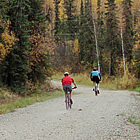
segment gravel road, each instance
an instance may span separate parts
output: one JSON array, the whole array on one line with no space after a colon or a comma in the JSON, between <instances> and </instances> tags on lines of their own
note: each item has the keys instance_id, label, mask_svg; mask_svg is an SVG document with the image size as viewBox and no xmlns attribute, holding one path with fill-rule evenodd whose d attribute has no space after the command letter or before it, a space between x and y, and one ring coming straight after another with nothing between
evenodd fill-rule
<instances>
[{"instance_id":1,"label":"gravel road","mask_svg":"<svg viewBox=\"0 0 140 140\"><path fill-rule=\"evenodd\" d=\"M49 100L44 102L36 103L25 108L21 108L16 110L16 112L0 115L0 140L140 140L140 131L138 126L131 123L128 120L129 117L138 117L140 113L140 100L136 99L132 94L137 94L137 92L125 91L117 91L107 90L101 89L101 92L98 97L93 94L92 87L82 86L78 85L78 88L73 91L78 94L73 95L73 99L74 103L71 110L66 110L65 107L64 97L61 97L54 99ZM61 88L61 83L56 81L51 81L56 86L60 86Z\"/></svg>"}]
</instances>

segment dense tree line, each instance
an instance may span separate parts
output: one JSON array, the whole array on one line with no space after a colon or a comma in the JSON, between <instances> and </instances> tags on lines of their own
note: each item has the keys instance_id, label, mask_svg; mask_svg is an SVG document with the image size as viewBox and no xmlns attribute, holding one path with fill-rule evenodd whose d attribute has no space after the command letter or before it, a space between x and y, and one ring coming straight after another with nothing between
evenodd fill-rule
<instances>
[{"instance_id":1,"label":"dense tree line","mask_svg":"<svg viewBox=\"0 0 140 140\"><path fill-rule=\"evenodd\" d=\"M0 76L1 85L5 85L7 86L14 91L19 93L22 94L33 86L37 85L42 82L43 82L50 73L48 72L49 68L48 54L46 49L44 46L44 44L46 40L46 29L47 29L46 25L47 17L44 13L43 3L42 0L9 0L11 1L5 0L7 1L1 1L0 4L1 9L0 14L0 24L1 30L0 39L1 43L5 45L5 48L7 44L4 44L4 40L6 39L6 36L3 36L4 31L5 33L6 27L6 23L10 23L8 25L8 29L7 31L9 34L14 33L14 38L15 36L14 42L10 50L1 61L0 66ZM2 52L0 55L2 56Z\"/></svg>"},{"instance_id":2,"label":"dense tree line","mask_svg":"<svg viewBox=\"0 0 140 140\"><path fill-rule=\"evenodd\" d=\"M75 59L78 63L78 65L72 65L73 62L72 57L69 67L76 67L77 72L82 70L79 67L90 69L88 68L98 67L97 60L97 44L99 51L99 58L101 70L103 74L115 75L120 64L123 60L122 43L123 41L123 45L125 60L125 66L127 65L130 71L133 71L133 67L137 68L137 78L140 71L138 54L139 50L138 40L138 31L135 24L139 24L135 22L139 18L134 12L132 15L133 8L133 4L132 0L124 0L117 5L115 0L107 0L102 6L103 2L101 0L97 0L97 9L95 9L91 0L85 0L87 1L81 0L80 3L80 15L77 11L75 12L72 7L76 6L74 0L65 0L63 4L64 4L65 11L63 16L67 18L62 19L58 18L61 16L57 12L55 13L57 20L63 26L55 26L55 30L54 35L58 38L64 38L59 40L59 44L63 41L63 45L60 45L59 48L66 48L69 49L69 53L66 53L65 49L61 52L57 51L60 56L65 56L64 60L60 67L67 66L68 63L65 60L69 59L69 54L74 57L76 55L72 52L74 45L69 45L74 39L78 38L77 50L78 56L77 60ZM59 12L60 7L55 2L55 7L57 7ZM73 38L67 37L68 33L70 37L72 33L74 34ZM96 39L94 30L96 27ZM120 11L122 11L122 16L119 15ZM74 27L73 22L77 21ZM120 28L122 26L122 35L120 29ZM122 25L119 24L121 19ZM135 66L132 66L132 62L135 65ZM64 28L66 27L72 27L70 28ZM65 37L68 40L64 40ZM63 31L60 29L65 29ZM122 74L124 73L122 69ZM61 36L58 35L61 33Z\"/></svg>"}]
</instances>

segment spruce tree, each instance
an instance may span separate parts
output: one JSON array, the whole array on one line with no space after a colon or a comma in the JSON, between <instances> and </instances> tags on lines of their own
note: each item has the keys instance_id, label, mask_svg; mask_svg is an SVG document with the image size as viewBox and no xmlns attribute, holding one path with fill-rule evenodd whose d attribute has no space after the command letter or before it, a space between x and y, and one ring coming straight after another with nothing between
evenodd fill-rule
<instances>
[{"instance_id":1,"label":"spruce tree","mask_svg":"<svg viewBox=\"0 0 140 140\"><path fill-rule=\"evenodd\" d=\"M78 40L79 38L80 54L79 52L80 57L80 61L84 66L89 65L91 66L96 60L96 54L95 43L94 36L94 32L93 28L94 30L92 19L92 12L94 11L91 11L91 1L89 0L87 0L84 5L82 0L81 3L81 14L80 18L79 33Z\"/></svg>"},{"instance_id":2,"label":"spruce tree","mask_svg":"<svg viewBox=\"0 0 140 140\"><path fill-rule=\"evenodd\" d=\"M28 79L31 83L35 84L44 82L44 81L50 74L49 70L50 66L49 55L47 52L47 47L50 45L48 40L49 38L46 32L46 27L47 21L48 23L50 19L48 19L47 15L45 15L43 6L44 2L41 0L30 0L31 3L30 4L31 11L29 12L28 19L29 23L28 30L30 30L30 37L32 42L30 46L31 46L31 49L28 51L30 55L31 54L33 53L33 55L29 62L34 64L30 64L30 69L28 73Z\"/></svg>"},{"instance_id":3,"label":"spruce tree","mask_svg":"<svg viewBox=\"0 0 140 140\"><path fill-rule=\"evenodd\" d=\"M54 1L55 5L55 19L54 23L55 21L54 34L56 39L58 42L58 33L60 32L59 28L60 30L60 22L61 22L59 18L60 14L59 10L59 6L60 0L56 0Z\"/></svg>"},{"instance_id":4,"label":"spruce tree","mask_svg":"<svg viewBox=\"0 0 140 140\"><path fill-rule=\"evenodd\" d=\"M102 9L101 0L98 0L97 3L97 36L98 40L99 52L100 61L102 73L103 75L106 71L106 67L105 63L103 59L104 55L103 57L104 53L103 54L105 47L104 49L105 37L105 27L104 16L103 18L104 11L102 11Z\"/></svg>"},{"instance_id":5,"label":"spruce tree","mask_svg":"<svg viewBox=\"0 0 140 140\"><path fill-rule=\"evenodd\" d=\"M75 12L75 8L74 4L75 0L64 0L64 4L66 19L66 21L64 21L66 26L64 27L66 27L65 30L65 34L68 34L67 37L68 40L72 40L75 39L75 33L77 33L77 24L78 22L76 17L75 14L76 10Z\"/></svg>"},{"instance_id":6,"label":"spruce tree","mask_svg":"<svg viewBox=\"0 0 140 140\"><path fill-rule=\"evenodd\" d=\"M27 51L29 48L30 41L29 40L29 30L27 30L29 24L28 19L28 14L30 10L29 3L30 5L30 1L28 0L9 0L8 3L7 16L11 23L10 28L11 31L13 31L18 39L18 40L12 48L12 51L10 52L2 63L1 71L2 73L2 79L3 83L7 85L13 89L15 91L21 92L22 91L26 88L26 83L28 79L27 72L28 74L28 65L27 60L28 62L28 56Z\"/></svg>"},{"instance_id":7,"label":"spruce tree","mask_svg":"<svg viewBox=\"0 0 140 140\"><path fill-rule=\"evenodd\" d=\"M133 57L132 56L132 50L134 46L134 38L133 40L134 35L133 22L133 18L131 10L132 6L132 0L124 0L123 3L123 11L124 27L124 40L125 54L128 61L131 62L131 61Z\"/></svg>"},{"instance_id":8,"label":"spruce tree","mask_svg":"<svg viewBox=\"0 0 140 140\"><path fill-rule=\"evenodd\" d=\"M2 41L1 38L1 34L2 34L4 30L4 26L3 28L1 24L5 23L6 21L7 23L7 12L6 14L7 10L7 1L0 1L0 24L1 22L0 27L0 41Z\"/></svg>"},{"instance_id":9,"label":"spruce tree","mask_svg":"<svg viewBox=\"0 0 140 140\"><path fill-rule=\"evenodd\" d=\"M12 90L20 93L24 93L25 89L27 89L28 84L29 82L33 83L37 83L44 80L49 73L47 73L49 68L48 67L49 62L47 56L48 56L46 52L42 53L38 53L39 55L39 60L34 60L30 59L33 58L32 54L36 54L37 54L36 50L38 50L39 45L44 43L45 33L46 25L45 27L46 16L43 12L43 4L42 0L10 0L12 1L8 1L7 7L8 5L7 11L8 21L9 19L11 23L10 28L10 30L14 32L17 39L19 40L13 46L11 51L6 57L2 63L1 66L2 81L5 85L9 86ZM39 52L42 52L41 48ZM34 51L33 53L29 52Z\"/></svg>"},{"instance_id":10,"label":"spruce tree","mask_svg":"<svg viewBox=\"0 0 140 140\"><path fill-rule=\"evenodd\" d=\"M106 16L106 36L105 45L106 49L109 53L109 73L110 75L114 75L115 74L116 60L121 54L120 40L119 38L118 21L116 15L116 7L115 0L107 0L106 7L107 5L106 9L107 7L106 11L107 9Z\"/></svg>"}]
</instances>

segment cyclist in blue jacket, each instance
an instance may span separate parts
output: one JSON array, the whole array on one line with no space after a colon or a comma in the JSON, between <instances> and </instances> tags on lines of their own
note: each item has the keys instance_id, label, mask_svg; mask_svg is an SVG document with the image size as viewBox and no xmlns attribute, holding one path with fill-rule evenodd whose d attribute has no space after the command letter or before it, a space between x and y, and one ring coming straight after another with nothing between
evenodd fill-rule
<instances>
[{"instance_id":1,"label":"cyclist in blue jacket","mask_svg":"<svg viewBox=\"0 0 140 140\"><path fill-rule=\"evenodd\" d=\"M99 94L99 83L101 80L101 75L99 71L95 69L91 72L90 79L91 77L91 81L93 81L93 92L94 90L95 85L97 82L97 90Z\"/></svg>"}]
</instances>

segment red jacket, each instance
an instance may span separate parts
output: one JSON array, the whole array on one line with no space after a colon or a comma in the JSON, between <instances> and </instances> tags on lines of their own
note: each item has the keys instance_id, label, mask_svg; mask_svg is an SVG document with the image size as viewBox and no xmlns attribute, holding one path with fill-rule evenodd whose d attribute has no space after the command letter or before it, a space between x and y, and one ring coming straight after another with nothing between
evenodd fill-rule
<instances>
[{"instance_id":1,"label":"red jacket","mask_svg":"<svg viewBox=\"0 0 140 140\"><path fill-rule=\"evenodd\" d=\"M73 78L69 77L70 76L65 76L62 80L62 85L71 85L73 82L74 84L74 82Z\"/></svg>"}]
</instances>

